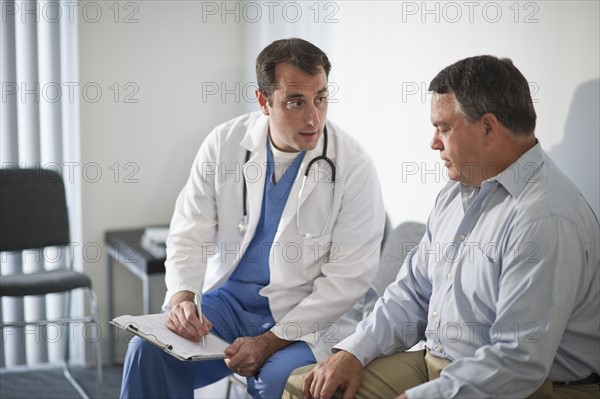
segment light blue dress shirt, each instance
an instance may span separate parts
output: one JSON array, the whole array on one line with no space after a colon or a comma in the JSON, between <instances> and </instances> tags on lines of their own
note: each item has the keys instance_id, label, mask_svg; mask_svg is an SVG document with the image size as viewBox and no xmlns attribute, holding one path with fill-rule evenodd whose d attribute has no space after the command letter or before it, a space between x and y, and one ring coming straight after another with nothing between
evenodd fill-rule
<instances>
[{"instance_id":1,"label":"light blue dress shirt","mask_svg":"<svg viewBox=\"0 0 600 399\"><path fill-rule=\"evenodd\" d=\"M424 338L433 355L453 360L438 378L407 391L408 397L527 397L547 379L554 381L572 381L584 378L600 370L600 273L600 232L597 218L574 185L547 156L538 143L501 174L485 181L478 193L461 192L460 183L450 182L440 193L427 224L427 230L420 244L409 253L395 283L389 286L370 316L359 324L355 333L334 347L352 352L365 365L377 357L407 350Z\"/></svg>"}]
</instances>

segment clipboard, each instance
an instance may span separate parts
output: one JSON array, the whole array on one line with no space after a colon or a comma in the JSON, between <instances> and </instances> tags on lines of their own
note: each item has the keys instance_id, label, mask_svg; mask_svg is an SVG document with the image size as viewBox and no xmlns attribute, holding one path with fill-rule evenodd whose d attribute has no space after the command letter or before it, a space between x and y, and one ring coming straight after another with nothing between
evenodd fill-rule
<instances>
[{"instance_id":1,"label":"clipboard","mask_svg":"<svg viewBox=\"0 0 600 399\"><path fill-rule=\"evenodd\" d=\"M167 313L161 313L159 314L154 314L135 316L125 315L114 318L110 323L141 338L159 348L169 354L183 361L198 361L220 359L226 359L224 350L231 345L210 332L206 337L206 345L204 348L202 343L189 340L168 329L166 325Z\"/></svg>"}]
</instances>

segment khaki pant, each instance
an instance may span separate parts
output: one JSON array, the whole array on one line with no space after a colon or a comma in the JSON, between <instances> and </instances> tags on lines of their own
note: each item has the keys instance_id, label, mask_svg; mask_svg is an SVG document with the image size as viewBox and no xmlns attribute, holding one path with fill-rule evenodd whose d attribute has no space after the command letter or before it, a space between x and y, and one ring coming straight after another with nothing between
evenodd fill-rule
<instances>
[{"instance_id":1,"label":"khaki pant","mask_svg":"<svg viewBox=\"0 0 600 399\"><path fill-rule=\"evenodd\" d=\"M355 399L394 398L409 389L440 376L441 370L451 362L434 356L424 350L419 351L398 353L372 361L364 370L364 378ZM598 384L580 385L553 386L550 381L546 381L540 388L528 398L532 399L553 398L592 398L596 399L600 397L600 390ZM291 374L286 385L283 397L287 399L303 398L303 385L304 377L315 365L311 365L296 370ZM341 391L338 391L334 397L341 398Z\"/></svg>"}]
</instances>

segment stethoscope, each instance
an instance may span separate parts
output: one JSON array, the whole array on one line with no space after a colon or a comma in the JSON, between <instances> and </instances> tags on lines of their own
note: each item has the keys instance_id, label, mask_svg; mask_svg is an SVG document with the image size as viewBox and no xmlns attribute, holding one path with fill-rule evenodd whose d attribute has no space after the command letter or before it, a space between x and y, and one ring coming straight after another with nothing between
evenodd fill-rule
<instances>
[{"instance_id":1,"label":"stethoscope","mask_svg":"<svg viewBox=\"0 0 600 399\"><path fill-rule=\"evenodd\" d=\"M321 155L314 158L309 162L303 175L298 195L298 199L296 213L296 224L298 233L308 239L314 238L318 238L324 235L332 215L335 190L336 172L336 167L332 160L326 155L328 146L328 139L327 128L325 127L323 132L324 140L323 151ZM302 202L302 196L307 178L311 167L317 162L322 160L329 164L331 168L331 194L329 204L329 211L323 227L320 233L315 234L311 233L303 232L300 227L300 205ZM247 199L247 187L245 179L243 179L243 216L239 224L240 235L244 236L248 228ZM247 163L250 157L250 151L246 150L245 163Z\"/></svg>"}]
</instances>

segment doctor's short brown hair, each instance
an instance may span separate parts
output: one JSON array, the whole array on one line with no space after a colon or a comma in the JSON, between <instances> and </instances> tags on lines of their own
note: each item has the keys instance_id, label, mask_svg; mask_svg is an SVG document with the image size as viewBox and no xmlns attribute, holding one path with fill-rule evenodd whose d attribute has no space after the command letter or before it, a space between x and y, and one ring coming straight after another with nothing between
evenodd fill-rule
<instances>
[{"instance_id":1,"label":"doctor's short brown hair","mask_svg":"<svg viewBox=\"0 0 600 399\"><path fill-rule=\"evenodd\" d=\"M322 67L327 78L331 69L331 64L326 54L320 49L308 41L298 38L289 38L275 41L263 49L258 56L256 60L256 69L257 81L259 89L266 93L269 100L269 104L272 105L272 95L276 88L275 68L277 64L287 62L307 73L311 75L315 75L319 73L319 68Z\"/></svg>"}]
</instances>

